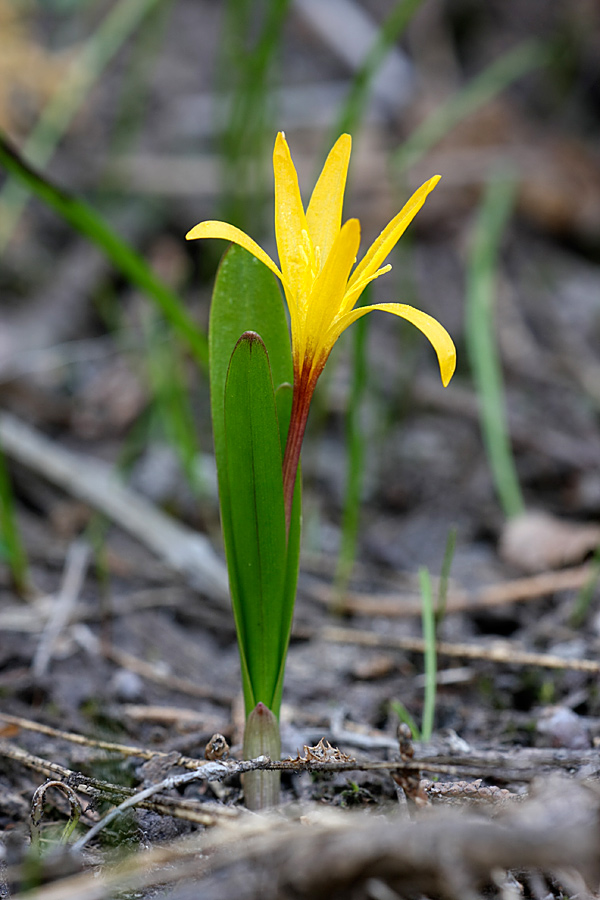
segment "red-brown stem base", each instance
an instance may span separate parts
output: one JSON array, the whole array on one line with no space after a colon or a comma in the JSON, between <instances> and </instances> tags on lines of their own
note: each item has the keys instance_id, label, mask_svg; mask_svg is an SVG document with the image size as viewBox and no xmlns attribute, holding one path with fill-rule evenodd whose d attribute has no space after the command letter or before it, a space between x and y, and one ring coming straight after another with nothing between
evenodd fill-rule
<instances>
[{"instance_id":1,"label":"red-brown stem base","mask_svg":"<svg viewBox=\"0 0 600 900\"><path fill-rule=\"evenodd\" d=\"M315 372L315 368L308 368L308 374L306 369L298 376L297 372L294 373L294 387L290 422L283 462L283 480L286 526L289 532L294 491L302 444L312 397L322 366Z\"/></svg>"}]
</instances>

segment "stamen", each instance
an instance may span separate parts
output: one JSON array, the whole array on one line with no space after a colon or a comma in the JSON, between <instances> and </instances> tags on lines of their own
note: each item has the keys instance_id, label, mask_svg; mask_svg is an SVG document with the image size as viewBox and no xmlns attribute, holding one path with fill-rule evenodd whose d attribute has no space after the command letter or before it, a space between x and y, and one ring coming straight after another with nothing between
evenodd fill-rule
<instances>
[{"instance_id":1,"label":"stamen","mask_svg":"<svg viewBox=\"0 0 600 900\"><path fill-rule=\"evenodd\" d=\"M379 269L374 273L368 276L362 278L353 286L351 292L354 296L360 294L369 283L377 278L381 275L385 274L392 269L391 263L387 265Z\"/></svg>"}]
</instances>

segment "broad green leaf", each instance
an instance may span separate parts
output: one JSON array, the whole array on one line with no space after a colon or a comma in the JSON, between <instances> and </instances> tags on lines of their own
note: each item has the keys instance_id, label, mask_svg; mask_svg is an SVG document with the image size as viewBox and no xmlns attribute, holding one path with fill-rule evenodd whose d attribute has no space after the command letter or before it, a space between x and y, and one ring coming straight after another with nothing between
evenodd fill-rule
<instances>
[{"instance_id":1,"label":"broad green leaf","mask_svg":"<svg viewBox=\"0 0 600 900\"><path fill-rule=\"evenodd\" d=\"M224 256L217 274L212 301L209 328L209 357L214 444L218 471L222 469L221 460L224 449L224 425L223 412L225 383L232 353L242 333L253 330L260 335L267 349L275 390L284 382L292 383L293 377L290 338L282 297L274 277L266 267L241 247L232 246ZM219 473L219 487L222 495L224 487L222 478Z\"/></svg>"},{"instance_id":2,"label":"broad green leaf","mask_svg":"<svg viewBox=\"0 0 600 900\"><path fill-rule=\"evenodd\" d=\"M291 411L292 391L289 385L293 378L289 331L283 302L276 280L260 262L240 247L232 246L223 259L216 280L212 303L209 330L211 398L215 452L219 482L222 527L228 564L229 579L239 644L247 712L262 698L254 697L246 651L248 641L244 621L235 613L239 598L247 595L239 579L243 570L237 561L232 540L232 505L238 503L237 497L231 495L227 476L224 408L226 380L232 354L241 334L246 331L255 331L260 335L267 349L276 395L282 458ZM278 716L285 663L285 657L289 640L297 582L300 533L300 474L298 474L285 567L285 576L280 601L279 669L275 674L277 685L274 702L264 701Z\"/></svg>"},{"instance_id":3,"label":"broad green leaf","mask_svg":"<svg viewBox=\"0 0 600 900\"><path fill-rule=\"evenodd\" d=\"M285 601L287 549L279 426L268 356L263 342L255 332L246 332L239 340L232 355L225 387L224 428L228 496L231 500L228 516L230 530L227 549L232 599L244 672L248 680L244 690L248 713L260 700L271 709L282 664L282 633L288 617Z\"/></svg>"}]
</instances>

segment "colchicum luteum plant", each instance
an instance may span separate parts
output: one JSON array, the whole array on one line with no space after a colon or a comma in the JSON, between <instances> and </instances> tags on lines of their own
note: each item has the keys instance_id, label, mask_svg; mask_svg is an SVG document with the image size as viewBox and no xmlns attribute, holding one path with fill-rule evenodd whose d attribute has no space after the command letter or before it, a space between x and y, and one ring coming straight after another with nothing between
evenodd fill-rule
<instances>
[{"instance_id":1,"label":"colchicum luteum plant","mask_svg":"<svg viewBox=\"0 0 600 900\"><path fill-rule=\"evenodd\" d=\"M221 221L203 221L188 232L187 239L220 238L235 244L224 256L215 283L209 329L211 400L222 524L241 665L247 719L244 752L249 758L266 752L273 758L280 754L278 719L298 574L301 502L298 472L302 442L314 389L336 340L349 325L372 310L384 310L409 321L425 334L436 352L443 384L448 385L455 368L455 346L445 329L431 315L399 302L355 307L366 285L391 269L384 262L440 178L435 176L422 185L381 233L355 267L360 240L360 222L353 218L342 224L342 207L351 149L351 137L343 133L330 152L305 212L300 193L297 175L283 132L276 138L273 159L275 187L275 233L280 266L250 237L232 225ZM274 773L262 773L244 784L249 805L256 807L276 802L280 783ZM291 345L281 294L270 272L283 284L291 326Z\"/></svg>"}]
</instances>

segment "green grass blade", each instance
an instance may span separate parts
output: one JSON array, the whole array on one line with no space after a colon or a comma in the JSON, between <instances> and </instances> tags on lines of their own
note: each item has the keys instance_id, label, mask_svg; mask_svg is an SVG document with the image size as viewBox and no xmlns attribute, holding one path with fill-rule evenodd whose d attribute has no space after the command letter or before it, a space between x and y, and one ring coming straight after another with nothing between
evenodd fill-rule
<instances>
[{"instance_id":1,"label":"green grass blade","mask_svg":"<svg viewBox=\"0 0 600 900\"><path fill-rule=\"evenodd\" d=\"M189 316L180 298L157 277L142 257L135 252L89 205L55 185L28 165L0 131L0 165L17 178L76 230L100 248L122 274L148 296L163 313L170 324L186 340L199 363L205 367L208 360L208 348L205 336Z\"/></svg>"},{"instance_id":2,"label":"green grass blade","mask_svg":"<svg viewBox=\"0 0 600 900\"><path fill-rule=\"evenodd\" d=\"M155 3L137 33L135 44L132 49L128 67L114 114L114 121L109 150L109 156L126 153L140 134L147 111L149 96L153 80L153 72L157 59L162 52L162 43L165 37L175 0L163 0L159 4Z\"/></svg>"},{"instance_id":3,"label":"green grass blade","mask_svg":"<svg viewBox=\"0 0 600 900\"><path fill-rule=\"evenodd\" d=\"M221 143L225 200L221 217L250 233L260 231L270 175L269 164L274 128L274 115L272 95L274 61L281 42L281 33L289 10L290 0L267 0L257 12L257 4L249 0L227 0L221 63L219 70L224 77L223 88L232 94L229 117L222 135Z\"/></svg>"},{"instance_id":4,"label":"green grass blade","mask_svg":"<svg viewBox=\"0 0 600 900\"><path fill-rule=\"evenodd\" d=\"M429 116L421 125L417 127L391 158L397 172L405 171L412 166L458 124L483 106L523 75L548 63L551 57L550 49L537 41L528 41L520 44L489 65L486 69Z\"/></svg>"},{"instance_id":5,"label":"green grass blade","mask_svg":"<svg viewBox=\"0 0 600 900\"><path fill-rule=\"evenodd\" d=\"M425 668L425 693L421 736L423 741L430 741L433 731L436 701L437 679L437 656L435 620L431 582L429 571L423 567L418 570L422 602L422 625L425 648L424 660Z\"/></svg>"},{"instance_id":6,"label":"green grass blade","mask_svg":"<svg viewBox=\"0 0 600 900\"><path fill-rule=\"evenodd\" d=\"M246 332L240 339L233 353L226 381L224 411L229 507L231 530L228 546L228 568L235 571L232 601L240 645L249 681L245 693L247 714L260 700L272 710L281 666L281 640L287 548L279 425L268 357L264 344L255 332Z\"/></svg>"},{"instance_id":7,"label":"green grass blade","mask_svg":"<svg viewBox=\"0 0 600 900\"><path fill-rule=\"evenodd\" d=\"M448 533L444 555L442 563L435 614L435 621L436 633L445 616L447 601L448 586L450 571L455 552L457 532L456 526L451 526Z\"/></svg>"},{"instance_id":8,"label":"green grass blade","mask_svg":"<svg viewBox=\"0 0 600 900\"><path fill-rule=\"evenodd\" d=\"M591 561L590 574L587 581L579 591L575 599L569 620L570 626L577 629L582 627L589 612L600 578L600 547L598 547L595 552Z\"/></svg>"},{"instance_id":9,"label":"green grass blade","mask_svg":"<svg viewBox=\"0 0 600 900\"><path fill-rule=\"evenodd\" d=\"M401 723L405 723L409 727L413 739L417 741L422 740L421 733L415 721L406 707L399 701L393 699L390 703L390 707L396 715Z\"/></svg>"},{"instance_id":10,"label":"green grass blade","mask_svg":"<svg viewBox=\"0 0 600 900\"><path fill-rule=\"evenodd\" d=\"M372 83L387 55L410 22L413 16L421 4L423 0L403 0L403 2L397 3L381 26L377 39L369 51L363 63L354 75L349 93L343 104L339 114L328 145L330 147L340 134L347 132L355 134L359 126L368 102Z\"/></svg>"},{"instance_id":11,"label":"green grass blade","mask_svg":"<svg viewBox=\"0 0 600 900\"><path fill-rule=\"evenodd\" d=\"M58 89L45 108L37 124L23 147L23 154L30 164L43 168L51 157L57 145L76 114L85 101L92 87L116 53L156 4L160 0L122 0L114 4L105 18L74 61ZM8 182L0 194L0 252L4 249L11 237L27 199L27 193L22 183Z\"/></svg>"},{"instance_id":12,"label":"green grass blade","mask_svg":"<svg viewBox=\"0 0 600 900\"><path fill-rule=\"evenodd\" d=\"M166 438L175 451L191 489L197 495L201 494L203 485L199 468L200 451L185 364L186 360L179 342L165 339L165 327L164 318L153 314L149 309L150 316L144 316L143 327L145 344L144 361L148 373L153 396L154 417L159 426L162 439Z\"/></svg>"},{"instance_id":13,"label":"green grass blade","mask_svg":"<svg viewBox=\"0 0 600 900\"><path fill-rule=\"evenodd\" d=\"M22 542L17 522L11 483L5 459L4 454L0 449L0 553L4 557L9 568L12 580L16 590L22 597L27 594L29 586L28 562Z\"/></svg>"},{"instance_id":14,"label":"green grass blade","mask_svg":"<svg viewBox=\"0 0 600 900\"><path fill-rule=\"evenodd\" d=\"M498 253L503 232L514 205L516 191L514 181L505 177L495 177L489 182L482 203L469 256L467 268L466 333L468 354L479 399L482 433L497 494L506 518L518 516L525 508L511 447L506 418L502 374L494 330L494 316L493 312Z\"/></svg>"}]
</instances>

